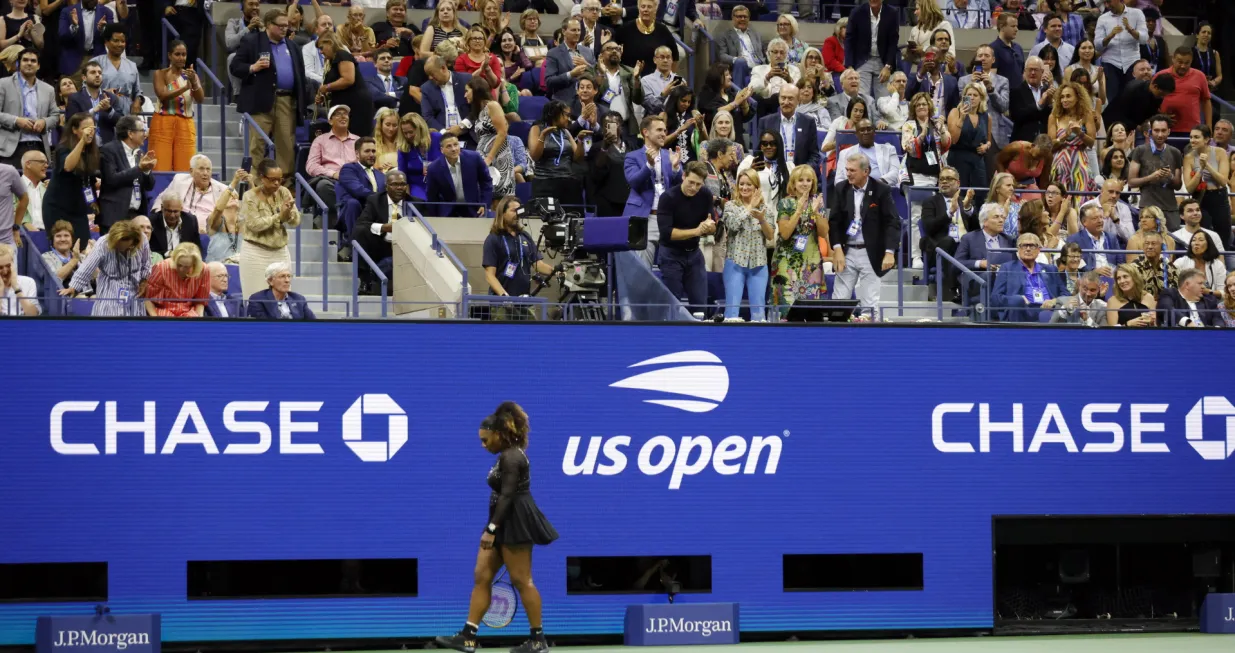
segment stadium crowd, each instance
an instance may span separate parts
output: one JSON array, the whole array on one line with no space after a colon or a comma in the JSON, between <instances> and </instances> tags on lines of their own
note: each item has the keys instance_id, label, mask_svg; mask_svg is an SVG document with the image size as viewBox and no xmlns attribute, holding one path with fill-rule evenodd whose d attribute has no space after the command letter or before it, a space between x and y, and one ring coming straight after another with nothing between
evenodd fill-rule
<instances>
[{"instance_id":1,"label":"stadium crowd","mask_svg":"<svg viewBox=\"0 0 1235 653\"><path fill-rule=\"evenodd\" d=\"M93 292L96 315L313 317L302 297L290 291L288 234L303 218L289 185L299 170L328 208L314 219L337 232L340 261L358 244L389 275L393 225L413 214L493 218L484 253L485 281L493 295L526 295L534 273L552 273L518 220L526 200L550 198L600 216L648 216L648 246L641 257L692 310L706 308L708 271L723 275L726 319L738 320L744 295L753 320L779 320L796 300L855 297L866 314L877 316L880 285L905 246L908 267L941 276L946 300L973 303L978 293L962 267L986 280L996 318L1008 321L1057 321L1089 324L1235 326L1235 282L1230 200L1233 127L1211 101L1224 79L1211 25L1201 24L1190 46L1167 51L1155 2L1140 0L916 0L906 12L883 0L857 2L821 45L800 40L798 18L812 18L812 3L594 0L427 1L433 17L419 26L408 21L406 0L386 0L383 20L365 25L365 5L353 1L339 26L317 1L261 12L258 0L246 0L225 27L226 70L237 104L275 144L272 158L258 129L250 134L251 173L241 169L227 184L213 178L213 161L196 151L195 113L206 92L195 65L210 11L201 0L156 3L183 38L167 44L167 68L159 68L158 21L136 21L124 1L58 0L26 14L26 0L9 0L0 54L9 76L0 79L0 270L7 314L38 314L37 288L10 267L21 229L46 232L45 262L68 296ZM680 73L686 38L708 18L732 21L715 38L715 60L696 86ZM125 55L130 34L138 39L156 97L143 97L138 67ZM960 30L990 33L969 62L960 60L954 41ZM226 263L237 267L249 301L227 294ZM154 197L152 172L179 172L165 191ZM774 18L777 36L766 42L750 23ZM375 273L361 264L362 290L376 293ZM1020 30L1034 30L1037 43L1027 52L1016 41ZM910 40L900 47L900 25L912 13ZM459 11L477 11L477 23L465 24Z\"/></svg>"}]
</instances>

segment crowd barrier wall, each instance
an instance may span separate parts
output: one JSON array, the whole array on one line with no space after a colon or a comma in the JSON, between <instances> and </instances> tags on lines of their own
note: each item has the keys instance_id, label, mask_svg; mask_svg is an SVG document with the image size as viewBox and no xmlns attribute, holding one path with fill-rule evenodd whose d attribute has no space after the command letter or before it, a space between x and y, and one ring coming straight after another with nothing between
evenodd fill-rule
<instances>
[{"instance_id":1,"label":"crowd barrier wall","mask_svg":"<svg viewBox=\"0 0 1235 653\"><path fill-rule=\"evenodd\" d=\"M112 613L161 613L164 642L420 637L453 632L464 619L489 492L484 480L493 460L477 440L477 425L503 400L518 400L531 416L532 492L562 538L535 554L535 578L545 601L545 630L558 634L620 634L626 605L667 600L651 594L567 595L567 556L711 556L712 592L680 595L677 602L738 602L744 631L980 629L994 625L992 518L1007 515L1235 514L1229 455L1235 451L1235 394L1223 375L1196 374L1193 365L1147 367L1135 351L1201 351L1218 366L1235 359L1235 337L1223 331L986 328L957 331L946 326L719 328L698 345L699 326L448 323L279 323L45 319L7 322L11 341L120 343L223 342L184 368L134 356L132 347L104 346L68 374L58 365L23 365L0 400L5 448L0 458L0 563L106 561ZM419 582L415 597L239 600L188 600L186 561L417 558ZM783 590L782 555L922 553L924 586L916 591L818 592ZM93 613L93 603L4 603L0 605L0 645L32 643L37 615ZM1075 369L1041 352L1108 352ZM287 350L291 342L330 342L337 346ZM522 613L506 632L526 632Z\"/></svg>"}]
</instances>

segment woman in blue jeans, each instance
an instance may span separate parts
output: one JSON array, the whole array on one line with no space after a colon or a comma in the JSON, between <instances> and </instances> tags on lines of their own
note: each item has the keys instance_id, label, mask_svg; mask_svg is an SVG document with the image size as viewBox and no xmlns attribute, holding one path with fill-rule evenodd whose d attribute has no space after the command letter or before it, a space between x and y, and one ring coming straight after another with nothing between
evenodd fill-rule
<instances>
[{"instance_id":1,"label":"woman in blue jeans","mask_svg":"<svg viewBox=\"0 0 1235 653\"><path fill-rule=\"evenodd\" d=\"M751 321L765 321L764 303L768 284L767 243L772 241L775 231L760 188L758 172L748 168L738 175L736 197L725 203L722 217L727 233L727 255L723 272L725 291L725 321L740 321L739 313L744 287L749 299Z\"/></svg>"}]
</instances>

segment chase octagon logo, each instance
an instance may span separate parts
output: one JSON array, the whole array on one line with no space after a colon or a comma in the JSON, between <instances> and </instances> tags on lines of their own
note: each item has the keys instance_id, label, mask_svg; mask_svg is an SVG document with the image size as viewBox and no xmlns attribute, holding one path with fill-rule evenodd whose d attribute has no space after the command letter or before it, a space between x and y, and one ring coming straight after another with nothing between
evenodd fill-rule
<instances>
[{"instance_id":1,"label":"chase octagon logo","mask_svg":"<svg viewBox=\"0 0 1235 653\"><path fill-rule=\"evenodd\" d=\"M729 374L721 359L711 352L699 350L692 350L673 353L652 358L630 365L628 369L661 366L657 369L638 373L610 384L611 387L649 391L664 394L684 395L693 399L661 398L643 399L645 403L656 404L689 412L702 413L715 409L726 398L729 387Z\"/></svg>"},{"instance_id":2,"label":"chase octagon logo","mask_svg":"<svg viewBox=\"0 0 1235 653\"><path fill-rule=\"evenodd\" d=\"M1223 460L1235 454L1235 408L1226 397L1208 396L1198 401L1187 414L1185 422L1185 431L1186 439L1191 447L1206 460ZM1225 439L1204 439L1203 423L1205 416L1225 416Z\"/></svg>"},{"instance_id":3,"label":"chase octagon logo","mask_svg":"<svg viewBox=\"0 0 1235 653\"><path fill-rule=\"evenodd\" d=\"M342 437L345 443L363 462L385 462L391 459L408 440L408 418L404 410L387 394L365 394L358 398L345 412L342 419ZM385 441L363 440L363 415L387 415L387 436Z\"/></svg>"}]
</instances>

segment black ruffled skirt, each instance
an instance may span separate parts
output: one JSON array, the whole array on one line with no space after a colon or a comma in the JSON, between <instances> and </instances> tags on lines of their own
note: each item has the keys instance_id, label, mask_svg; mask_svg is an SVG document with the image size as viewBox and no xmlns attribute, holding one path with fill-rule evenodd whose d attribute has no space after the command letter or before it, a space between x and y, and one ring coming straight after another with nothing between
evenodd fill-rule
<instances>
[{"instance_id":1,"label":"black ruffled skirt","mask_svg":"<svg viewBox=\"0 0 1235 653\"><path fill-rule=\"evenodd\" d=\"M495 535L495 546L516 546L547 545L559 538L558 532L539 509L530 493L520 493L513 498L502 523ZM494 505L490 505L490 520L493 515Z\"/></svg>"}]
</instances>

